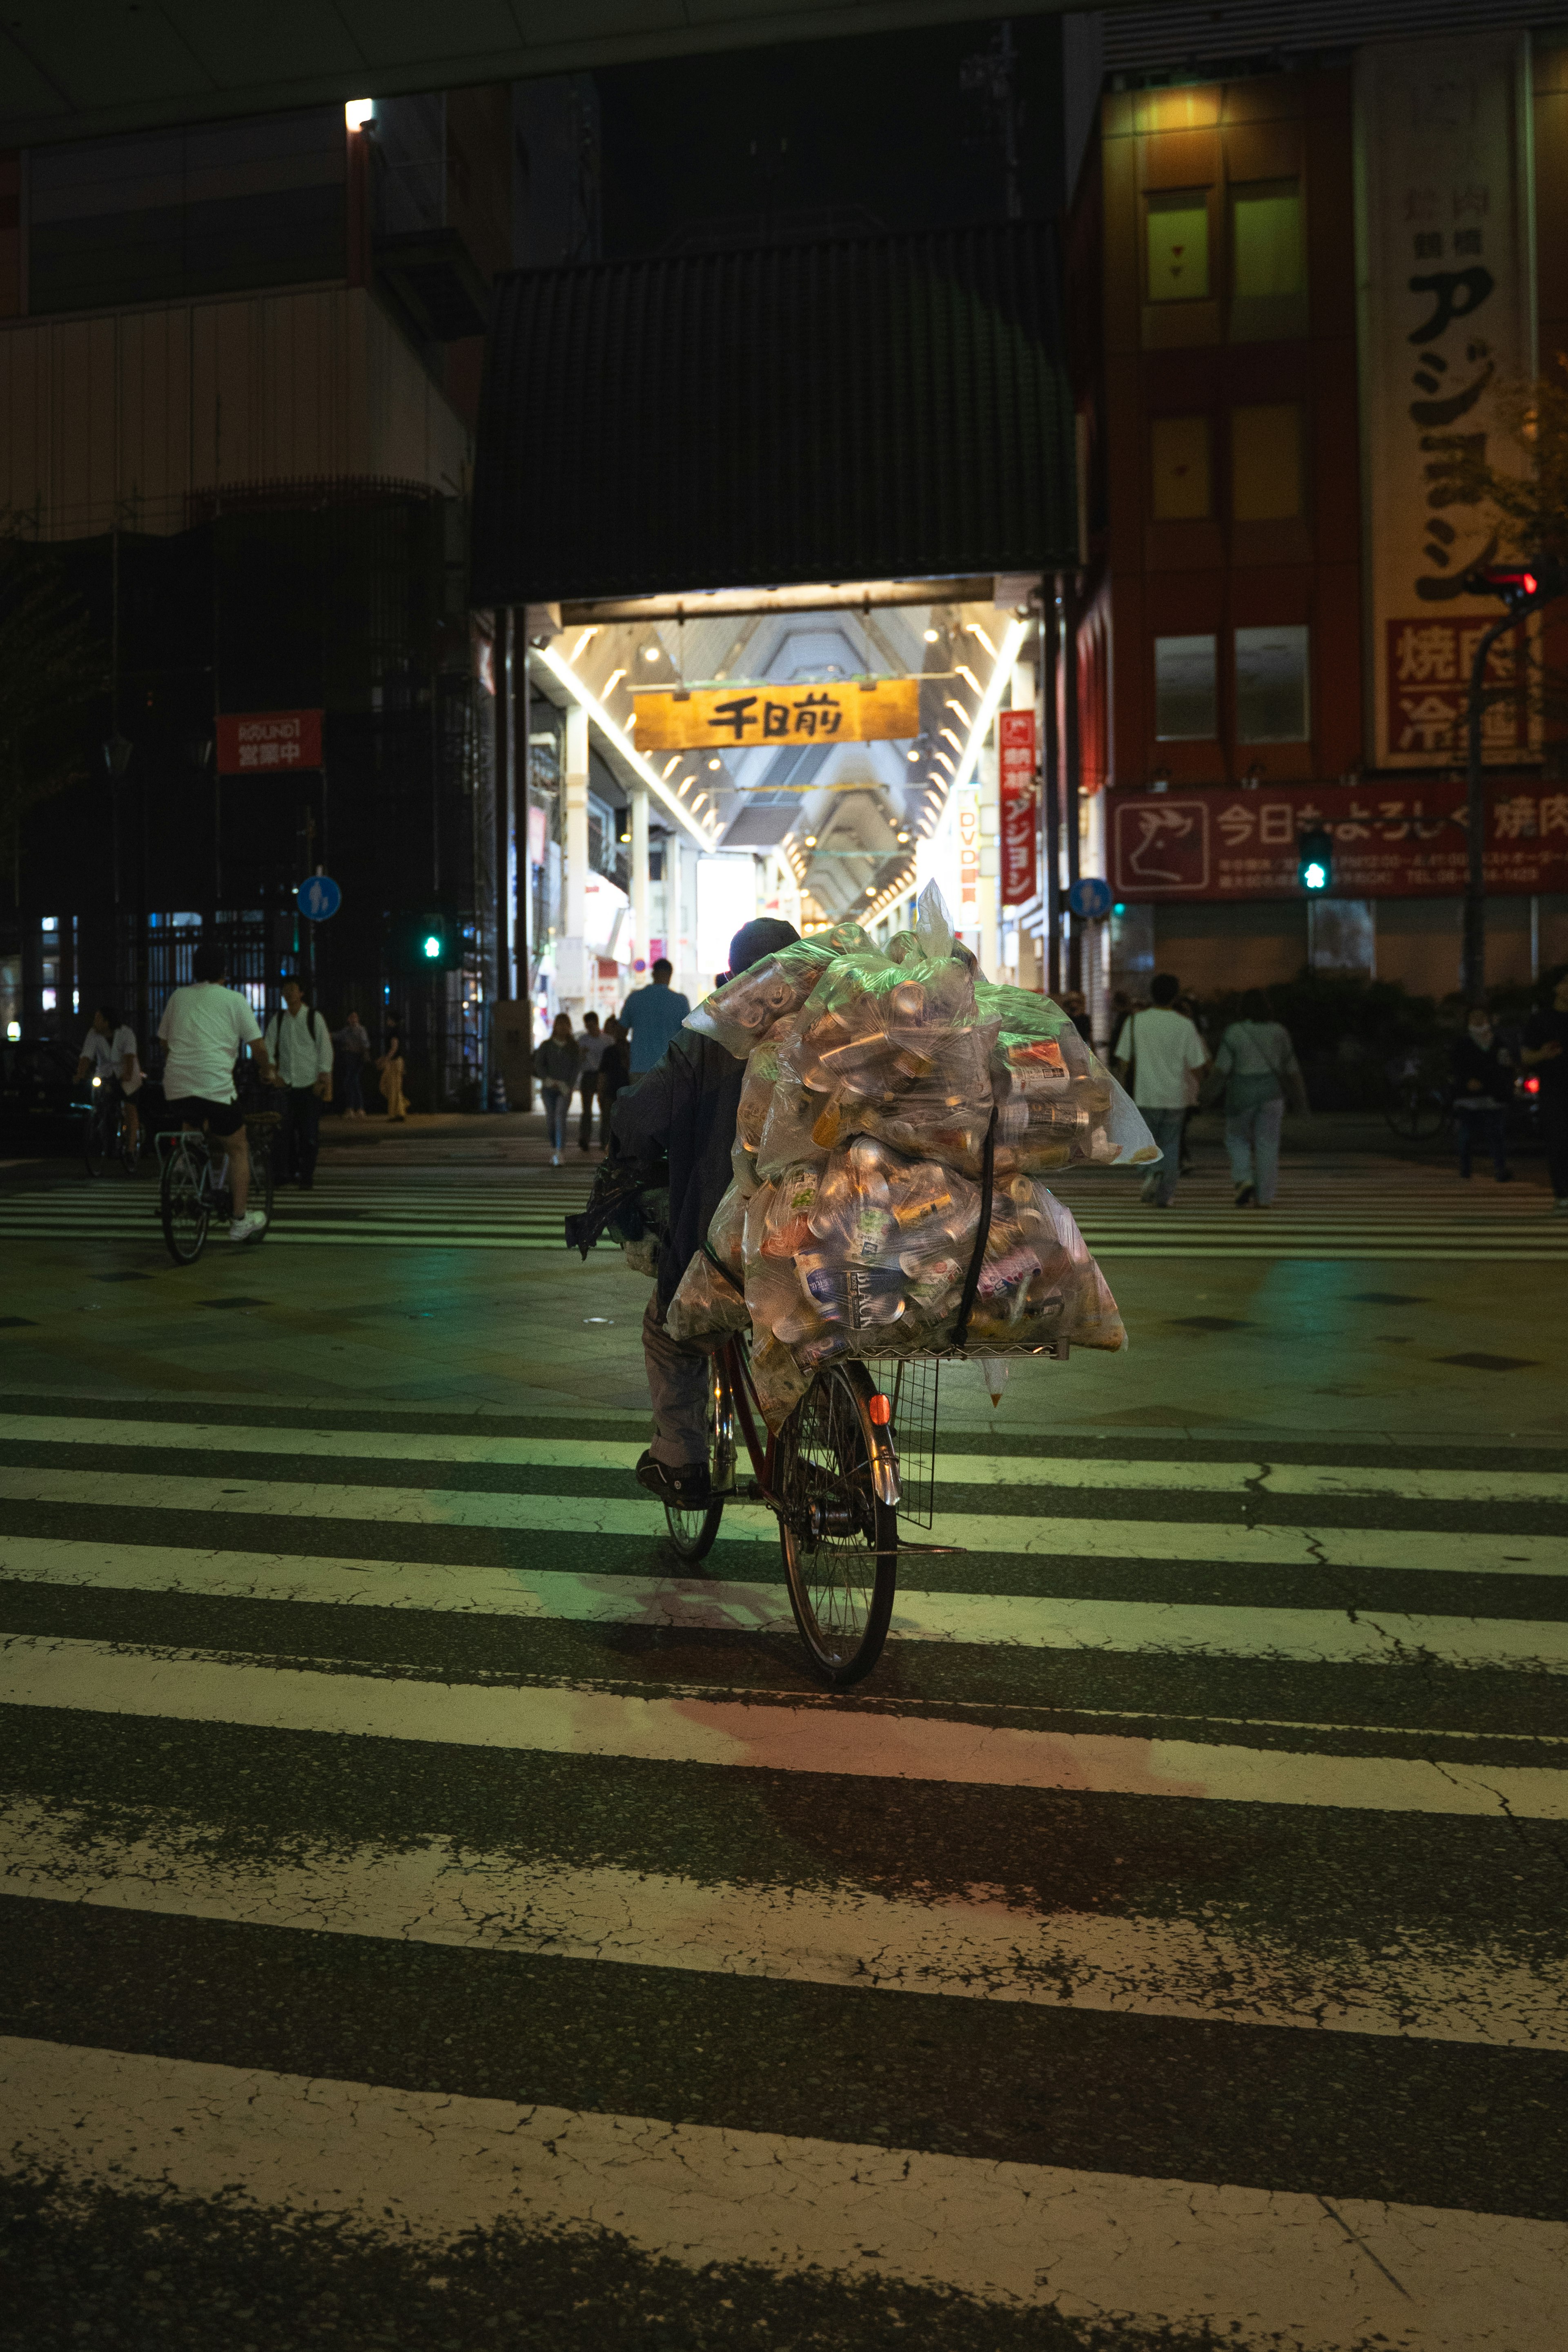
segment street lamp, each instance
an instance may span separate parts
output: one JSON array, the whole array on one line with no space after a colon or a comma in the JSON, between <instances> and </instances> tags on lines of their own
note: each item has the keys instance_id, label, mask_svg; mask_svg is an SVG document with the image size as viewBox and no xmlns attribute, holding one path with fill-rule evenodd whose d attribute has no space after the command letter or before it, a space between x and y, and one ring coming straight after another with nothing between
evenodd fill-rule
<instances>
[{"instance_id":1,"label":"street lamp","mask_svg":"<svg viewBox=\"0 0 1568 2352\"><path fill-rule=\"evenodd\" d=\"M1462 955L1462 992L1469 1003L1479 1001L1484 986L1485 937L1485 789L1482 759L1482 718L1486 663L1496 640L1568 589L1568 569L1554 559L1543 558L1511 565L1486 565L1468 574L1464 584L1471 593L1497 595L1506 604L1504 614L1481 634L1473 656L1468 698L1468 867Z\"/></svg>"}]
</instances>

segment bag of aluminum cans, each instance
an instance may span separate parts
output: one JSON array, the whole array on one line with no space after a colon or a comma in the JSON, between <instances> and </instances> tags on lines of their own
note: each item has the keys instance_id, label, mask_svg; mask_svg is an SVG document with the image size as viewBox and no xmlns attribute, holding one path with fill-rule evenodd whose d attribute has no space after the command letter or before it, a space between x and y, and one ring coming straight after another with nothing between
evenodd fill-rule
<instances>
[{"instance_id":1,"label":"bag of aluminum cans","mask_svg":"<svg viewBox=\"0 0 1568 2352\"><path fill-rule=\"evenodd\" d=\"M784 1016L792 1016L806 1003L827 967L838 957L867 945L860 925L845 921L830 933L801 940L766 957L715 991L685 1020L684 1025L713 1038L738 1058L746 1059L765 1034Z\"/></svg>"},{"instance_id":2,"label":"bag of aluminum cans","mask_svg":"<svg viewBox=\"0 0 1568 2352\"><path fill-rule=\"evenodd\" d=\"M979 982L975 991L979 1008L998 1022L997 1046L991 1061L992 1090L998 1113L994 1157L996 1172L1036 1174L1074 1164L1131 1166L1153 1161L1160 1155L1142 1115L1066 1014L1052 1000L1013 986Z\"/></svg>"}]
</instances>

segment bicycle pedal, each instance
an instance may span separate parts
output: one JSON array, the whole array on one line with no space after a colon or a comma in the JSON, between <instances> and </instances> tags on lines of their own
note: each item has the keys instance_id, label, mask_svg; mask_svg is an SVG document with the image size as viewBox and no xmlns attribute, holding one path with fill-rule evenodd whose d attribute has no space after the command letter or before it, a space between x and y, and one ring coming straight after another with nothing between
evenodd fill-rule
<instances>
[{"instance_id":1,"label":"bicycle pedal","mask_svg":"<svg viewBox=\"0 0 1568 2352\"><path fill-rule=\"evenodd\" d=\"M763 1489L758 1480L752 1478L746 1481L739 1491L739 1499L751 1504L760 1504L766 1499Z\"/></svg>"}]
</instances>

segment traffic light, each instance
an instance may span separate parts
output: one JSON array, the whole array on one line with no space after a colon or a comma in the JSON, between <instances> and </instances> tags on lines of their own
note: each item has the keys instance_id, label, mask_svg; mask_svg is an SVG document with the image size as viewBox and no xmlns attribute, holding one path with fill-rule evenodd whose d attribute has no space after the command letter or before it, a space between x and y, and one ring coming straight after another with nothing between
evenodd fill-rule
<instances>
[{"instance_id":1,"label":"traffic light","mask_svg":"<svg viewBox=\"0 0 1568 2352\"><path fill-rule=\"evenodd\" d=\"M1301 835L1298 845L1298 879L1301 888L1312 895L1322 894L1330 888L1333 879L1333 839L1327 829L1318 828Z\"/></svg>"},{"instance_id":2,"label":"traffic light","mask_svg":"<svg viewBox=\"0 0 1568 2352\"><path fill-rule=\"evenodd\" d=\"M412 975L461 970L465 957L462 928L445 909L426 908L400 913L392 918L390 961L393 969Z\"/></svg>"},{"instance_id":3,"label":"traffic light","mask_svg":"<svg viewBox=\"0 0 1568 2352\"><path fill-rule=\"evenodd\" d=\"M1521 619L1568 590L1568 570L1554 558L1546 557L1507 564L1481 565L1466 576L1465 586L1473 593L1490 593L1497 596L1512 614Z\"/></svg>"}]
</instances>

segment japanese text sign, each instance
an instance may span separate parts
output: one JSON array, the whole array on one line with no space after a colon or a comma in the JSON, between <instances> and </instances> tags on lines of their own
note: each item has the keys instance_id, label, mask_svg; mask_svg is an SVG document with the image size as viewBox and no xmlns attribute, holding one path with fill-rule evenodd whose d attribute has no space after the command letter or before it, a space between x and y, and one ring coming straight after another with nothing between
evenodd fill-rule
<instances>
[{"instance_id":1,"label":"japanese text sign","mask_svg":"<svg viewBox=\"0 0 1568 2352\"><path fill-rule=\"evenodd\" d=\"M216 719L217 768L222 775L295 769L318 770L322 764L322 711L315 709L221 715Z\"/></svg>"},{"instance_id":2,"label":"japanese text sign","mask_svg":"<svg viewBox=\"0 0 1568 2352\"><path fill-rule=\"evenodd\" d=\"M744 683L682 691L666 689L635 693L636 741L640 751L796 745L901 739L920 733L918 677L886 678L777 685Z\"/></svg>"},{"instance_id":3,"label":"japanese text sign","mask_svg":"<svg viewBox=\"0 0 1568 2352\"><path fill-rule=\"evenodd\" d=\"M1038 803L1035 783L1035 713L1030 708L998 714L998 735L1001 904L1019 907L1031 899L1037 891Z\"/></svg>"},{"instance_id":4,"label":"japanese text sign","mask_svg":"<svg viewBox=\"0 0 1568 2352\"><path fill-rule=\"evenodd\" d=\"M1479 642L1494 615L1462 619L1426 615L1385 623L1387 752L1396 758L1418 755L1427 765L1464 763L1468 757L1468 707L1470 673ZM1511 762L1529 748L1531 710L1523 689L1527 679L1522 629L1495 642L1488 656L1481 721L1483 757Z\"/></svg>"},{"instance_id":5,"label":"japanese text sign","mask_svg":"<svg viewBox=\"0 0 1568 2352\"><path fill-rule=\"evenodd\" d=\"M1299 898L1298 844L1301 835L1322 827L1333 839L1334 896L1364 898L1459 895L1466 887L1469 856L1466 792L1462 784L1428 785L1406 792L1397 783L1354 787L1301 787L1184 796L1117 794L1112 833L1113 877L1117 896L1131 899ZM1501 895L1568 891L1568 786L1500 780L1488 787L1484 874L1489 891Z\"/></svg>"},{"instance_id":6,"label":"japanese text sign","mask_svg":"<svg viewBox=\"0 0 1568 2352\"><path fill-rule=\"evenodd\" d=\"M1479 614L1496 618L1496 604L1464 593L1465 575L1499 553L1499 517L1487 506L1458 499L1443 476L1457 459L1472 457L1516 470L1524 461L1499 408L1499 388L1533 371L1534 346L1530 216L1528 34L1511 29L1366 45L1356 55L1365 289L1360 345L1369 552L1367 595L1379 766L1426 766L1455 757L1469 664L1459 641ZM1529 739L1526 709L1510 700L1491 712L1483 756L1508 763ZM1409 652L1422 630L1430 674L1424 681L1408 675Z\"/></svg>"}]
</instances>

